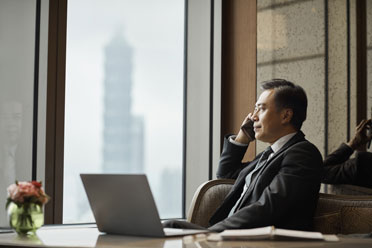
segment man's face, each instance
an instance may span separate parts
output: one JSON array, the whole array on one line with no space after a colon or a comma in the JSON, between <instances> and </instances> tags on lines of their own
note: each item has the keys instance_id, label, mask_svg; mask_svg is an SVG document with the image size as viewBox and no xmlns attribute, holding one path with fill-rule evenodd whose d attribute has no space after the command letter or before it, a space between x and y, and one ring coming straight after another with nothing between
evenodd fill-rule
<instances>
[{"instance_id":1,"label":"man's face","mask_svg":"<svg viewBox=\"0 0 372 248\"><path fill-rule=\"evenodd\" d=\"M255 110L253 114L254 125L255 137L258 140L272 144L281 137L283 126L281 115L281 111L278 111L275 104L274 97L275 90L265 90L260 96L256 103Z\"/></svg>"}]
</instances>

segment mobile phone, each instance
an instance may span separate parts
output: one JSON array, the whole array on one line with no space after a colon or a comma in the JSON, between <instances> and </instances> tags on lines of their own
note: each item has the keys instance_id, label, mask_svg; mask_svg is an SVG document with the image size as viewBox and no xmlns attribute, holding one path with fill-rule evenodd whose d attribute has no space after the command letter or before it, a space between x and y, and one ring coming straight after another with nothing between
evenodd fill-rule
<instances>
[{"instance_id":1,"label":"mobile phone","mask_svg":"<svg viewBox=\"0 0 372 248\"><path fill-rule=\"evenodd\" d=\"M253 127L254 122L252 120L248 120L246 123L241 126L241 130L243 131L245 135L251 138L251 140L254 140L255 138L255 133Z\"/></svg>"}]
</instances>

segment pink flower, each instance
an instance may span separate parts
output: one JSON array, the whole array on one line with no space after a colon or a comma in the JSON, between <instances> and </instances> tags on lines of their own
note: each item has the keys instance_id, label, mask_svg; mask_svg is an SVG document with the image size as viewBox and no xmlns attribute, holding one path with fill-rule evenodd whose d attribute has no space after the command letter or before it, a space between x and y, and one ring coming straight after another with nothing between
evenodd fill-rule
<instances>
[{"instance_id":1,"label":"pink flower","mask_svg":"<svg viewBox=\"0 0 372 248\"><path fill-rule=\"evenodd\" d=\"M33 181L31 182L32 184L33 185L37 188L41 188L42 185L41 182Z\"/></svg>"},{"instance_id":2,"label":"pink flower","mask_svg":"<svg viewBox=\"0 0 372 248\"><path fill-rule=\"evenodd\" d=\"M33 181L31 182L16 182L16 183L9 186L7 190L8 192L8 202L11 201L17 203L31 202L43 205L48 202L49 198L45 193L42 187L40 182Z\"/></svg>"},{"instance_id":3,"label":"pink flower","mask_svg":"<svg viewBox=\"0 0 372 248\"><path fill-rule=\"evenodd\" d=\"M32 183L26 182L19 182L18 184L19 190L24 197L31 196L38 196L38 191Z\"/></svg>"},{"instance_id":4,"label":"pink flower","mask_svg":"<svg viewBox=\"0 0 372 248\"><path fill-rule=\"evenodd\" d=\"M14 201L21 202L22 204L23 200L23 196L22 198L19 190L18 185L14 184L11 184L7 189L8 193L8 197Z\"/></svg>"}]
</instances>

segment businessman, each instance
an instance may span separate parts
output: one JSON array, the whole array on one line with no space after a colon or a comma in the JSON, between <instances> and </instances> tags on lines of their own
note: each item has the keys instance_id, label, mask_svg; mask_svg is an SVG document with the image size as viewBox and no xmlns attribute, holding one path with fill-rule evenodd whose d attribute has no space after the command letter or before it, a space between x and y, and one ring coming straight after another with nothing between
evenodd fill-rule
<instances>
[{"instance_id":1,"label":"businessman","mask_svg":"<svg viewBox=\"0 0 372 248\"><path fill-rule=\"evenodd\" d=\"M322 169L322 158L317 148L304 138L304 134L300 130L303 122L306 118L307 102L306 94L301 87L282 79L275 79L261 83L262 93L257 100L254 112L249 114L244 121L242 127L237 135L226 135L217 174L217 178L227 178L236 179L234 186L211 218L208 229L212 231L220 232L226 229L235 229L252 228L273 225L280 228L303 230L311 229L313 216L317 202ZM249 145L255 138L269 144L265 151L257 155L253 161L246 163L242 163L243 157ZM188 227L179 222L173 222L171 227ZM195 225L190 227L195 229Z\"/></svg>"},{"instance_id":2,"label":"businessman","mask_svg":"<svg viewBox=\"0 0 372 248\"><path fill-rule=\"evenodd\" d=\"M372 153L365 151L366 143L371 142L372 136L371 128L372 122L371 118L370 120L362 120L356 128L355 136L347 143L343 143L333 152L324 159L324 168L322 182L329 184L349 184L372 188ZM356 151L355 157L351 158L349 157Z\"/></svg>"}]
</instances>

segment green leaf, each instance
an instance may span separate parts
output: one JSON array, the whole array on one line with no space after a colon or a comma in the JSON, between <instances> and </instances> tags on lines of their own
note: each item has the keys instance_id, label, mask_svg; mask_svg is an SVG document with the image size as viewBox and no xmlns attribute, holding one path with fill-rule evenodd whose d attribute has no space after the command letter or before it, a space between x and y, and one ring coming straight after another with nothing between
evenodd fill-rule
<instances>
[{"instance_id":1,"label":"green leaf","mask_svg":"<svg viewBox=\"0 0 372 248\"><path fill-rule=\"evenodd\" d=\"M7 210L9 206L12 201L10 197L8 197L7 200L5 207L6 211Z\"/></svg>"}]
</instances>

